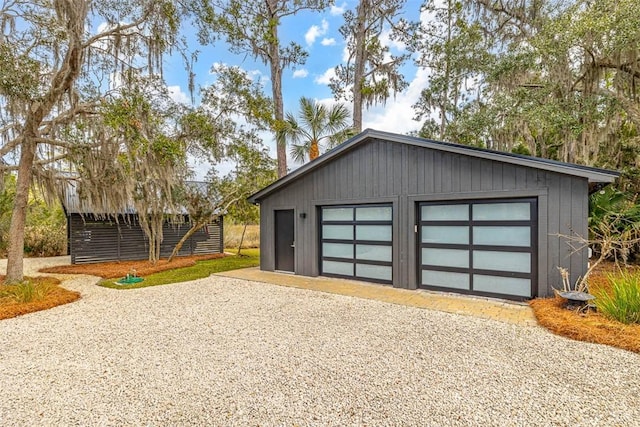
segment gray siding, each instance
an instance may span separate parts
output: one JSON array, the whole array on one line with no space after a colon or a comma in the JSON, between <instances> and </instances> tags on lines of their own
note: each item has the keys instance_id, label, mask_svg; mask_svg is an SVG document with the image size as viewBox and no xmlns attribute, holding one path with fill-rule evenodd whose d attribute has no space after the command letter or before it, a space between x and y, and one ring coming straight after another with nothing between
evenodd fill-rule
<instances>
[{"instance_id":1,"label":"gray siding","mask_svg":"<svg viewBox=\"0 0 640 427\"><path fill-rule=\"evenodd\" d=\"M553 287L561 287L561 279L556 267L561 266L570 270L572 282L585 273L587 262L586 248L573 253L563 236L575 234L587 236L588 179L573 176L423 147L375 139L360 145L326 163L317 169L292 181L261 200L261 269L274 270L273 210L278 209L295 209L296 227L296 274L318 276L318 207L331 204L392 202L394 210L394 287L416 289L416 239L414 231L416 203L422 201L464 199L538 197L538 295L551 295ZM299 213L307 213L306 218L301 218Z\"/></svg>"},{"instance_id":2,"label":"gray siding","mask_svg":"<svg viewBox=\"0 0 640 427\"><path fill-rule=\"evenodd\" d=\"M148 247L147 238L139 224L135 215L125 218L119 218L119 221L111 220L99 220L77 214L71 214L68 219L69 245L72 264L128 260L140 260L148 258ZM220 216L218 219L195 233L185 243L179 252L180 256L189 255L221 253L223 249L223 220ZM168 257L171 253L176 244L189 228L188 223L180 226L165 223L163 227L163 241L160 252L161 257Z\"/></svg>"}]
</instances>

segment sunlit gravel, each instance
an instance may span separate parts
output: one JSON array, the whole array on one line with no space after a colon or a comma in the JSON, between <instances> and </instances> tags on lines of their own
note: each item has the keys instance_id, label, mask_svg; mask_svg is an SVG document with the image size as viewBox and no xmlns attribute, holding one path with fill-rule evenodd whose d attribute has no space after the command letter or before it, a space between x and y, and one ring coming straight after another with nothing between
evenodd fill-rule
<instances>
[{"instance_id":1,"label":"sunlit gravel","mask_svg":"<svg viewBox=\"0 0 640 427\"><path fill-rule=\"evenodd\" d=\"M82 275L64 283L66 287L82 292L82 300L46 311L0 321L0 425L258 425L296 426L315 425L502 426L559 425L640 426L640 356L623 350L572 341L555 336L541 329L354 298L219 277L213 277L186 283L123 291L94 287L94 278Z\"/></svg>"}]
</instances>

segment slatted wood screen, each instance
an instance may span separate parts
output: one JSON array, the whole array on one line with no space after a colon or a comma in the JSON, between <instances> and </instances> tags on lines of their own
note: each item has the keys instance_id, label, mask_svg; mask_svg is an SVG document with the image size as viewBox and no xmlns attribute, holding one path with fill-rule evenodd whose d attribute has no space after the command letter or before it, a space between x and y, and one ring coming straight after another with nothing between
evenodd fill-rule
<instances>
[{"instance_id":1,"label":"slatted wood screen","mask_svg":"<svg viewBox=\"0 0 640 427\"><path fill-rule=\"evenodd\" d=\"M138 221L137 216L121 217L118 221L112 220L97 220L89 216L82 217L78 214L72 214L68 217L69 237L69 246L72 264L128 260L139 260L148 258L148 240ZM221 216L215 221L209 224L197 232L186 241L178 255L207 254L221 253L223 249L223 220ZM163 229L163 241L160 252L161 257L168 257L179 240L189 230L189 224L175 225L165 223Z\"/></svg>"}]
</instances>

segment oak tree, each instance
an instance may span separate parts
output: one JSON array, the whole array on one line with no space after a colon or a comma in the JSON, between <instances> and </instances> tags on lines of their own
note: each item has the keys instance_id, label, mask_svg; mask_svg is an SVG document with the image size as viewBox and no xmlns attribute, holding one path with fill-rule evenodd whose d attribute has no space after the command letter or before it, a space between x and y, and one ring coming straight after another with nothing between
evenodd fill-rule
<instances>
[{"instance_id":1,"label":"oak tree","mask_svg":"<svg viewBox=\"0 0 640 427\"><path fill-rule=\"evenodd\" d=\"M19 282L23 277L23 252L25 219L29 187L35 182L51 190L64 179L84 154L107 153L114 156L118 151L112 146L119 140L105 134L100 111L105 105L105 95L114 93L123 86L120 77L132 69L147 76L160 72L163 54L178 43L177 35L182 11L173 2L137 0L126 1L50 0L15 1L4 2L0 7L0 157L0 170L3 175L13 172L17 173L16 192L10 227L6 283Z\"/></svg>"}]
</instances>

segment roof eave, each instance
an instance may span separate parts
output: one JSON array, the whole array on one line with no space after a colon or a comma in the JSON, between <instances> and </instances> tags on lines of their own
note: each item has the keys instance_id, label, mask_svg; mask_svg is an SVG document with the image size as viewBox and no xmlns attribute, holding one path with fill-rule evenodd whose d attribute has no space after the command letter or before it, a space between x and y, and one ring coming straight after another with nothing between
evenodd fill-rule
<instances>
[{"instance_id":1,"label":"roof eave","mask_svg":"<svg viewBox=\"0 0 640 427\"><path fill-rule=\"evenodd\" d=\"M570 165L559 162L553 162L533 157L518 156L513 154L481 149L473 149L467 146L428 140L371 129L365 129L364 131L348 140L314 160L299 168L252 195L248 199L251 203L259 204L260 200L300 176L308 173L335 157L340 155L367 138L373 138L429 148L464 155L502 162L585 178L591 183L612 183L620 174L619 172L576 165Z\"/></svg>"}]
</instances>

